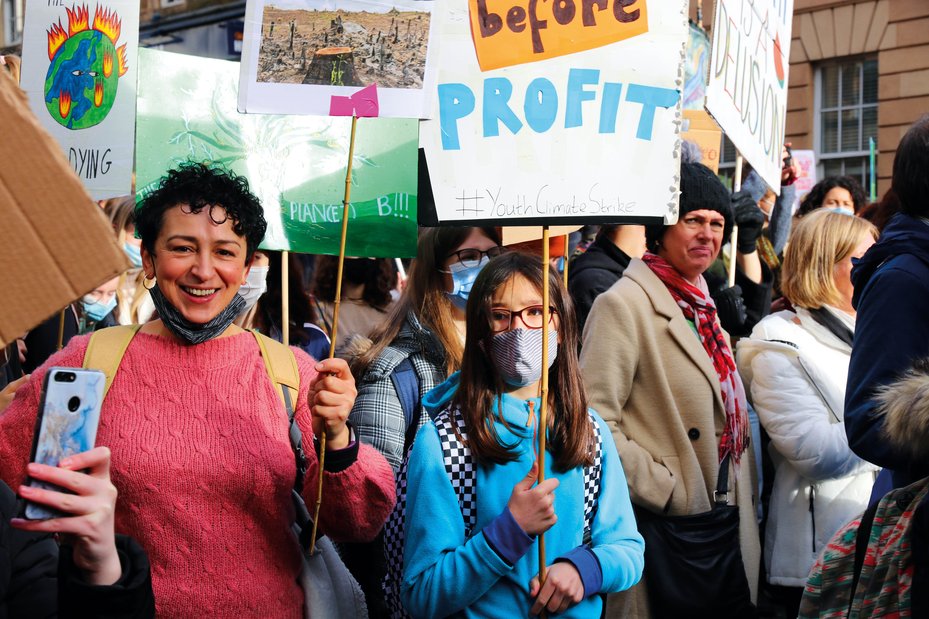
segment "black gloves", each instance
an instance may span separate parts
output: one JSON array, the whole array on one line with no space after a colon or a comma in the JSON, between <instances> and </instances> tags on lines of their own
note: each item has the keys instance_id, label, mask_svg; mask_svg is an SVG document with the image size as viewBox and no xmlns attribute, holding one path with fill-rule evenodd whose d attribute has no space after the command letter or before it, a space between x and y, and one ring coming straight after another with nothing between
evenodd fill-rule
<instances>
[{"instance_id":1,"label":"black gloves","mask_svg":"<svg viewBox=\"0 0 929 619\"><path fill-rule=\"evenodd\" d=\"M747 320L746 306L742 297L742 288L738 285L714 291L711 295L716 305L720 323L725 330L731 334L742 334L744 325ZM739 244L741 245L741 227Z\"/></svg>"},{"instance_id":2,"label":"black gloves","mask_svg":"<svg viewBox=\"0 0 929 619\"><path fill-rule=\"evenodd\" d=\"M756 250L757 241L760 237L765 220L764 214L749 193L743 190L732 194L731 201L735 223L739 228L737 244L737 251L744 254L748 254Z\"/></svg>"}]
</instances>

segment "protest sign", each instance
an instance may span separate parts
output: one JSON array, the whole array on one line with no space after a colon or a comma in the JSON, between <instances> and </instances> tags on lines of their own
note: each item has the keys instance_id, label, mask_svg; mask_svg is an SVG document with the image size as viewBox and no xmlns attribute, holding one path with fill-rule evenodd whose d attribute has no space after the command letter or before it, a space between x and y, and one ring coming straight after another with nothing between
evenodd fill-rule
<instances>
[{"instance_id":1,"label":"protest sign","mask_svg":"<svg viewBox=\"0 0 929 619\"><path fill-rule=\"evenodd\" d=\"M26 98L6 75L0 75L0 127L4 128L0 144L0 201L3 205L4 222L0 229L0 347L4 346L70 303L126 269L129 265L102 210L92 200L72 170L65 155L29 108Z\"/></svg>"},{"instance_id":2,"label":"protest sign","mask_svg":"<svg viewBox=\"0 0 929 619\"><path fill-rule=\"evenodd\" d=\"M793 10L793 0L718 0L714 19L712 57L705 106L738 150L774 191L779 193L787 106L789 60Z\"/></svg>"},{"instance_id":3,"label":"protest sign","mask_svg":"<svg viewBox=\"0 0 929 619\"><path fill-rule=\"evenodd\" d=\"M532 0L473 0L447 4L433 16L441 41L435 117L421 126L421 145L425 149L439 223L453 224L522 225L583 223L676 221L680 162L681 95L684 79L684 57L687 34L687 0L639 0L599 4L573 2L537 3Z\"/></svg>"},{"instance_id":4,"label":"protest sign","mask_svg":"<svg viewBox=\"0 0 929 619\"><path fill-rule=\"evenodd\" d=\"M434 0L247 0L246 16L239 88L238 109L243 112L256 113L329 115L332 97L348 97L364 87L376 84L380 117L424 118L429 108L429 86L434 80L434 39L430 38Z\"/></svg>"},{"instance_id":5,"label":"protest sign","mask_svg":"<svg viewBox=\"0 0 929 619\"><path fill-rule=\"evenodd\" d=\"M141 76L138 107L137 176L140 198L150 191L168 169L187 159L217 162L248 178L251 188L263 203L268 226L263 248L322 254L338 254L349 137L350 118L244 115L236 113L237 63L142 49L139 57ZM415 255L417 235L417 120L377 118L358 121L364 130L359 132L355 147L348 255L378 257L410 257Z\"/></svg>"},{"instance_id":6,"label":"protest sign","mask_svg":"<svg viewBox=\"0 0 929 619\"><path fill-rule=\"evenodd\" d=\"M710 42L705 30L693 23L689 23L683 102L684 110L704 110L710 51Z\"/></svg>"},{"instance_id":7,"label":"protest sign","mask_svg":"<svg viewBox=\"0 0 929 619\"><path fill-rule=\"evenodd\" d=\"M694 143L699 147L701 154L700 163L711 169L714 173L718 173L722 133L718 126L709 114L704 110L685 109L683 113L684 120L682 137Z\"/></svg>"},{"instance_id":8,"label":"protest sign","mask_svg":"<svg viewBox=\"0 0 929 619\"><path fill-rule=\"evenodd\" d=\"M814 150L793 150L792 155L794 162L799 169L797 178L794 184L795 190L795 200L792 206L793 213L796 211L802 198L808 194L817 181L817 172L815 154Z\"/></svg>"},{"instance_id":9,"label":"protest sign","mask_svg":"<svg viewBox=\"0 0 929 619\"><path fill-rule=\"evenodd\" d=\"M30 106L43 125L61 146L75 172L95 199L103 199L131 193L136 92L136 62L139 27L139 0L103 0L95 3L76 3L66 7L64 2L28 2L24 27L21 85L28 95Z\"/></svg>"}]
</instances>

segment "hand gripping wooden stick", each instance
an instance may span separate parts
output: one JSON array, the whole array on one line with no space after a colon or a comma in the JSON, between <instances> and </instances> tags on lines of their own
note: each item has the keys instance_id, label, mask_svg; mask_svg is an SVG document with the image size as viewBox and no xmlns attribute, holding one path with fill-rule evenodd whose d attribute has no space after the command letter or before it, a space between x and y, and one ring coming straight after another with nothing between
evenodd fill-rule
<instances>
[{"instance_id":1,"label":"hand gripping wooden stick","mask_svg":"<svg viewBox=\"0 0 929 619\"><path fill-rule=\"evenodd\" d=\"M335 297L334 304L329 357L334 359L336 346L344 263L345 259L351 187L351 179L357 120L357 116L352 116L350 142L343 203L342 222ZM322 492L326 447L326 433L325 429L321 432L320 439L319 466L317 496L314 513L312 533L309 551L311 555L315 552L319 516L322 500Z\"/></svg>"}]
</instances>

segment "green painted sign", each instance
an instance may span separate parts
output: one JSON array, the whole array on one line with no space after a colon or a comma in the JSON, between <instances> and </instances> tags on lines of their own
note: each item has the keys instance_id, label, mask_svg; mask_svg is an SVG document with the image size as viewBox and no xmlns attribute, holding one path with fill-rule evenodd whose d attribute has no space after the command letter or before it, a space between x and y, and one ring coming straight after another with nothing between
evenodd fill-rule
<instances>
[{"instance_id":1,"label":"green painted sign","mask_svg":"<svg viewBox=\"0 0 929 619\"><path fill-rule=\"evenodd\" d=\"M350 135L351 118L239 114L236 109L239 63L141 49L139 55L140 74L136 150L138 199L150 192L167 170L186 160L213 161L249 178L250 186L262 202L269 225L263 248L322 254L338 254ZM388 257L414 257L417 237L417 175L418 121L406 119L364 118L358 120L353 162L347 250L349 256Z\"/></svg>"}]
</instances>

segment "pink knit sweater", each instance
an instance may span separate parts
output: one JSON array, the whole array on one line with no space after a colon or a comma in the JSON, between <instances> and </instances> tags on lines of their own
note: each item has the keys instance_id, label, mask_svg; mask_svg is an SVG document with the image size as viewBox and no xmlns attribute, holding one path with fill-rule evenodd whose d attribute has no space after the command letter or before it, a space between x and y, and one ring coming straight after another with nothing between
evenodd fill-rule
<instances>
[{"instance_id":1,"label":"pink knit sweater","mask_svg":"<svg viewBox=\"0 0 929 619\"><path fill-rule=\"evenodd\" d=\"M246 617L301 618L303 593L296 581L301 565L297 543L290 530L294 515L290 494L295 479L295 459L289 440L287 414L264 366L253 335L244 333L188 347L162 337L138 333L128 348L103 407L97 443L112 450L112 480L118 490L116 529L137 539L149 554L158 612L161 617ZM376 450L361 444L357 461L339 473L325 473L320 529L335 540L364 540L374 538L396 499L392 468ZM81 367L89 338L78 337L37 371L0 418L0 475L15 490L21 482L29 455L42 382L48 366ZM310 465L304 496L313 505L318 467L307 397L315 373L313 359L295 348L301 381L296 414Z\"/></svg>"}]
</instances>

